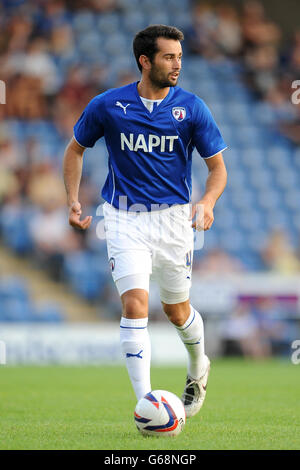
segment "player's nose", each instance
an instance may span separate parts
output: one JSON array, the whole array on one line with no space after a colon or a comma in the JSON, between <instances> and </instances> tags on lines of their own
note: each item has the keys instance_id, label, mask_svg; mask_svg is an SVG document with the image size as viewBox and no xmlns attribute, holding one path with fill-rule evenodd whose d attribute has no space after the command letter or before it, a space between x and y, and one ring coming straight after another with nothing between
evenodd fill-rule
<instances>
[{"instance_id":1,"label":"player's nose","mask_svg":"<svg viewBox=\"0 0 300 470\"><path fill-rule=\"evenodd\" d=\"M180 59L176 59L175 57L173 64L173 68L177 71L181 69L181 61Z\"/></svg>"}]
</instances>

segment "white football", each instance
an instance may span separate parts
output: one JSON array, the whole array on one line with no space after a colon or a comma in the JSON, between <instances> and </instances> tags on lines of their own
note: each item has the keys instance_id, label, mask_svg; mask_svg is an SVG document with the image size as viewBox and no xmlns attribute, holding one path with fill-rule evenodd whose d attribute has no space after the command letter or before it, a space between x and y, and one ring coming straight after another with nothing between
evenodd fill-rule
<instances>
[{"instance_id":1,"label":"white football","mask_svg":"<svg viewBox=\"0 0 300 470\"><path fill-rule=\"evenodd\" d=\"M138 429L143 435L153 435L160 436L164 435L175 436L181 432L185 424L186 418L185 410L182 401L174 394L168 391L162 390L156 390L147 394L142 398L138 402L135 409L134 416L135 422Z\"/></svg>"}]
</instances>

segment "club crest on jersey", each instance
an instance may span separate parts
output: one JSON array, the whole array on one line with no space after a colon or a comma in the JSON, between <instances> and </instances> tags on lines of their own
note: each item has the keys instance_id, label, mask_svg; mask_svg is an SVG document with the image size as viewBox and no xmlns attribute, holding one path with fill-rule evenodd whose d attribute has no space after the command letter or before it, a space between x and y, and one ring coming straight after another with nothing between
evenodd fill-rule
<instances>
[{"instance_id":1,"label":"club crest on jersey","mask_svg":"<svg viewBox=\"0 0 300 470\"><path fill-rule=\"evenodd\" d=\"M174 118L178 121L183 121L185 119L186 115L186 109L183 107L173 107L172 110L172 114Z\"/></svg>"}]
</instances>

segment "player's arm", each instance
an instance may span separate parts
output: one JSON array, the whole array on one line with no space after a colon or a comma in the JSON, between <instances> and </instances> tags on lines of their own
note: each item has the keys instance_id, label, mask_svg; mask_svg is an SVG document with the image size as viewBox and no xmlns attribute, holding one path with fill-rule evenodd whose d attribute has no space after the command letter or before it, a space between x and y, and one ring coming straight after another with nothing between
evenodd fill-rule
<instances>
[{"instance_id":1,"label":"player's arm","mask_svg":"<svg viewBox=\"0 0 300 470\"><path fill-rule=\"evenodd\" d=\"M64 180L67 196L67 202L69 209L69 222L73 227L85 230L90 226L92 219L91 215L82 220L80 220L81 212L81 206L78 200L79 189L82 172L83 158L85 147L78 144L73 136L65 150L63 164L63 172Z\"/></svg>"},{"instance_id":2,"label":"player's arm","mask_svg":"<svg viewBox=\"0 0 300 470\"><path fill-rule=\"evenodd\" d=\"M221 152L212 157L204 160L208 168L208 176L206 182L205 192L202 198L193 206L191 218L193 219L196 214L196 218L191 227L207 231L212 225L214 220L214 216L213 212L216 202L223 192L227 182L227 172L222 154Z\"/></svg>"}]
</instances>

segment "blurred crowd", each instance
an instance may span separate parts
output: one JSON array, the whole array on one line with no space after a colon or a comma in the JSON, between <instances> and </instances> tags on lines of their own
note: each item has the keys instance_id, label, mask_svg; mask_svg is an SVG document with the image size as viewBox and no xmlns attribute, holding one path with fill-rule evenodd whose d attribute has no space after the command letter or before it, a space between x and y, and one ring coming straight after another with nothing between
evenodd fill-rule
<instances>
[{"instance_id":1,"label":"blurred crowd","mask_svg":"<svg viewBox=\"0 0 300 470\"><path fill-rule=\"evenodd\" d=\"M274 296L246 296L239 298L236 306L225 321L221 324L222 350L222 354L228 356L240 355L256 359L263 359L275 355L290 356L290 343L296 339L299 331L294 320L297 316L297 298L293 297L282 298Z\"/></svg>"},{"instance_id":2,"label":"blurred crowd","mask_svg":"<svg viewBox=\"0 0 300 470\"><path fill-rule=\"evenodd\" d=\"M0 105L0 183L1 233L3 240L20 254L30 252L36 262L45 267L54 279L61 280L63 260L69 254L95 246L95 235L75 231L68 226L65 192L61 175L62 151L72 135L75 122L90 99L110 87L123 85L138 78L137 70L129 64L116 73L112 73L113 60L105 62L99 50L99 60L82 61L82 55L78 58L78 37L74 32L80 30L82 23L75 21L78 13L85 22L86 11L100 17L115 12L122 13L125 4L124 0L4 0L0 5L0 79L6 83L6 105ZM295 130L300 119L300 107L291 103L291 82L300 76L300 30L288 41L283 41L281 27L267 17L261 3L254 0L244 1L239 11L226 2L213 6L208 2L191 2L191 23L184 28L186 53L201 56L209 61L216 61L226 56L241 65L245 81L259 100L277 110L279 128L294 142L298 142L300 133ZM290 245L285 232L274 232L261 252L261 259L265 269L283 273L300 272L300 256ZM208 272L239 272L246 269L241 262L221 250L211 250L194 265L196 270ZM79 195L86 212L99 206L99 187L84 174ZM15 224L21 224L22 237L13 237ZM42 133L47 132L47 142L43 142Z\"/></svg>"},{"instance_id":3,"label":"blurred crowd","mask_svg":"<svg viewBox=\"0 0 300 470\"><path fill-rule=\"evenodd\" d=\"M62 280L62 261L68 253L79 251L87 246L85 234L71 229L67 223L66 199L61 170L63 149L73 133L73 125L90 99L108 88L107 67L99 63L83 65L76 56L75 37L70 21L71 12L88 8L98 14L110 12L118 8L117 1L113 0L66 1L62 0L37 0L33 1L8 1L0 4L0 61L1 79L6 83L6 105L0 107L0 186L1 232L8 243L13 243L12 248L20 254L32 253L34 261L44 267L55 280ZM83 176L81 196L84 207L99 204L99 188L86 182ZM24 239L12 241L11 237L16 218L21 219L27 214L22 235ZM45 148L42 132L43 124L48 137L52 134L53 144ZM17 136L12 130L12 123L17 127Z\"/></svg>"},{"instance_id":4,"label":"blurred crowd","mask_svg":"<svg viewBox=\"0 0 300 470\"><path fill-rule=\"evenodd\" d=\"M247 0L242 3L239 10L225 1L213 7L209 2L201 1L195 2L192 13L193 19L193 25L186 34L189 50L194 54L200 54L210 60L217 60L225 56L239 60L243 68L245 81L259 100L270 106L276 117L277 128L285 135L295 143L300 144L300 99L297 91L300 87L299 79L300 75L300 29L296 30L289 38L285 38L280 25L267 16L263 4L256 0Z\"/></svg>"},{"instance_id":5,"label":"blurred crowd","mask_svg":"<svg viewBox=\"0 0 300 470\"><path fill-rule=\"evenodd\" d=\"M300 274L300 251L296 250L290 241L287 233L283 230L279 228L271 232L264 245L261 247L260 254L261 260L265 271L285 275ZM209 251L207 255L194 263L194 269L203 275L216 273L226 275L226 273L242 273L248 270L239 259L225 252L221 248L216 248Z\"/></svg>"}]
</instances>

